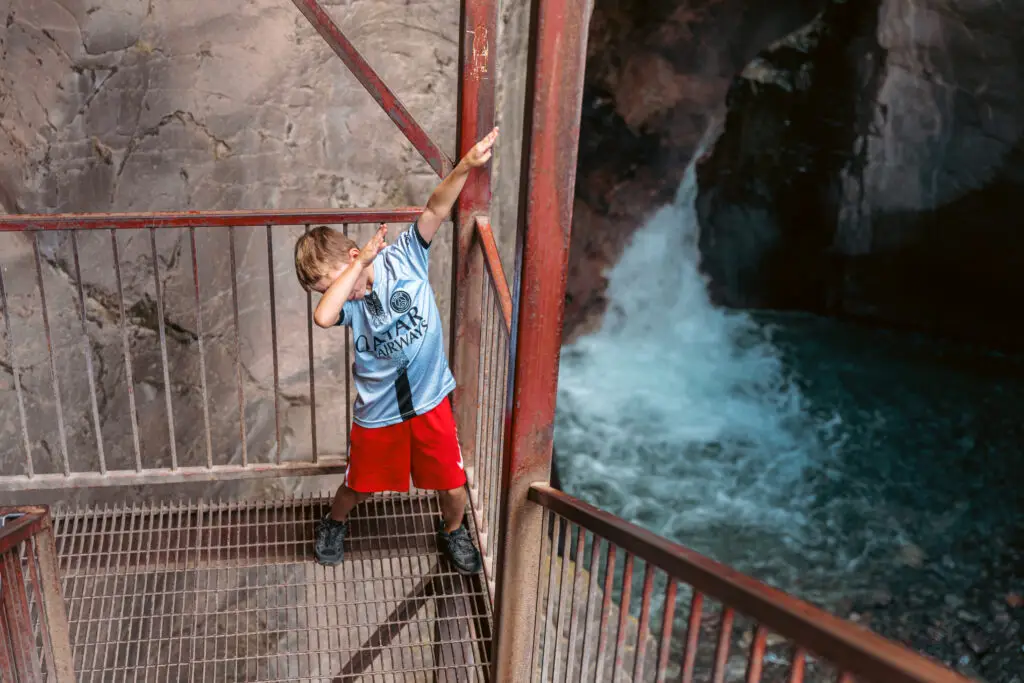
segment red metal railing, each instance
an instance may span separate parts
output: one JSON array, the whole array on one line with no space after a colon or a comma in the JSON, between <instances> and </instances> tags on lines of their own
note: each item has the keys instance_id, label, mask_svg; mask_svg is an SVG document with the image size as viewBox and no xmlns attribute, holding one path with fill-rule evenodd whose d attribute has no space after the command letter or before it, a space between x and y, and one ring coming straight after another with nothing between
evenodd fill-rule
<instances>
[{"instance_id":1,"label":"red metal railing","mask_svg":"<svg viewBox=\"0 0 1024 683\"><path fill-rule=\"evenodd\" d=\"M377 222L410 223L421 211L415 208L363 210L0 216L0 234L8 232L0 254L0 307L2 314L3 361L9 366L21 439L4 446L13 456L0 466L0 489L15 490L317 474L343 471L347 429L338 429L329 451L321 448L318 431L317 366L328 353L335 368L334 379L348 425L353 392L347 370L351 363L350 338L318 353L311 318L313 298L299 292L290 273L291 248L302 227L322 223L341 227L359 241ZM128 402L119 415L101 415L98 358L110 365L117 356ZM310 444L284 453L283 403L308 406ZM144 421L140 417L137 345L150 344L147 359L157 366L148 391L161 394L163 417L150 399ZM274 413L269 437L256 439L250 417L252 386ZM297 348L281 354L281 318L287 313L289 330L304 325L306 368L296 367ZM256 382L242 359L247 350L270 346L265 377ZM85 372L87 401L69 405L64 385L71 372ZM236 413L235 439L215 439L212 423L224 424L226 411ZM70 283L72 316L64 305L47 301L56 286L65 295ZM284 301L295 305L304 296L304 321L278 307ZM259 320L243 330L240 300L241 296L259 303L246 307L247 320ZM90 333L108 322L120 328L117 336ZM130 429L106 427L107 418L127 418ZM299 396L286 393L282 371L287 361L291 387ZM149 435L160 421L168 436L162 441ZM209 373L212 355L219 364L220 376ZM193 436L179 449L179 429ZM178 279L170 281L169 270L180 261ZM177 380L188 373L199 375L186 384ZM69 408L80 419L69 429ZM297 386L297 375L308 374L305 386ZM136 323L148 326L141 340ZM26 386L27 378L35 378L36 387ZM279 288L283 276L291 289Z\"/></svg>"},{"instance_id":2,"label":"red metal railing","mask_svg":"<svg viewBox=\"0 0 1024 683\"><path fill-rule=\"evenodd\" d=\"M877 683L964 683L969 680L856 624L838 618L771 587L548 486L533 485L528 499L544 509L549 533L541 554L542 590L537 593L534 680L691 681L788 681L871 681ZM689 598L689 611L684 621L678 603L685 596ZM640 588L639 611L634 591Z\"/></svg>"},{"instance_id":3,"label":"red metal railing","mask_svg":"<svg viewBox=\"0 0 1024 683\"><path fill-rule=\"evenodd\" d=\"M511 295L490 224L486 217L479 217L474 221L475 233L473 248L482 252L486 270L479 297L481 341L478 354L478 374L475 386L471 387L476 402L473 406L472 443L464 450L474 455L468 462L467 471L472 511L484 560L484 569L489 593L493 601L496 579L495 566L498 538L498 517L502 500L501 489L501 466L504 456L504 433L506 414L511 324Z\"/></svg>"},{"instance_id":4,"label":"red metal railing","mask_svg":"<svg viewBox=\"0 0 1024 683\"><path fill-rule=\"evenodd\" d=\"M0 680L13 683L52 681L56 683L73 683L75 679L67 618L57 568L57 559L49 511L41 506L20 508L0 508Z\"/></svg>"}]
</instances>

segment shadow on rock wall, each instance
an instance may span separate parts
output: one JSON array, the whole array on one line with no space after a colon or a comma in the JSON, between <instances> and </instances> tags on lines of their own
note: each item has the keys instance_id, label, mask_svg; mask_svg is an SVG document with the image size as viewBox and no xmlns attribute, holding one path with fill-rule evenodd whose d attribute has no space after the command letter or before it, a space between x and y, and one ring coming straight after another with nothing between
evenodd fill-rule
<instances>
[{"instance_id":1,"label":"shadow on rock wall","mask_svg":"<svg viewBox=\"0 0 1024 683\"><path fill-rule=\"evenodd\" d=\"M1015 202L1024 187L1024 46L1018 38L1024 25L1024 6L1019 3L901 0L850 3L835 0L813 21L757 56L730 88L724 131L699 168L702 260L716 301L733 306L799 309L918 329L958 338L1020 347L1024 341L1012 313L1024 306L1024 238Z\"/></svg>"}]
</instances>

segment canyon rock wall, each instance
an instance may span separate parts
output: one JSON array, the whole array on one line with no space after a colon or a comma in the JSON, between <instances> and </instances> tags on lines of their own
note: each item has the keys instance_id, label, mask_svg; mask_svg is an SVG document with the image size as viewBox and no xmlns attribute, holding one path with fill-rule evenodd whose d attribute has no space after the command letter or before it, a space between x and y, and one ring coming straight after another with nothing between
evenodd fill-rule
<instances>
[{"instance_id":1,"label":"canyon rock wall","mask_svg":"<svg viewBox=\"0 0 1024 683\"><path fill-rule=\"evenodd\" d=\"M1021 346L1022 340L1013 312L1024 306L1024 236L1015 203L1024 187L1024 2L980 2L972 0L882 0L860 3L833 0L816 19L763 52L746 67L730 88L724 131L699 168L702 261L716 299L728 305L809 310L998 345Z\"/></svg>"},{"instance_id":2,"label":"canyon rock wall","mask_svg":"<svg viewBox=\"0 0 1024 683\"><path fill-rule=\"evenodd\" d=\"M812 19L821 6L820 0L791 0L769 3L746 0L598 0L595 7L590 30L575 211L567 296L566 333L569 338L595 328L605 309L605 270L615 263L634 232L655 209L672 200L687 164L711 126L723 116L730 82L761 49Z\"/></svg>"}]
</instances>

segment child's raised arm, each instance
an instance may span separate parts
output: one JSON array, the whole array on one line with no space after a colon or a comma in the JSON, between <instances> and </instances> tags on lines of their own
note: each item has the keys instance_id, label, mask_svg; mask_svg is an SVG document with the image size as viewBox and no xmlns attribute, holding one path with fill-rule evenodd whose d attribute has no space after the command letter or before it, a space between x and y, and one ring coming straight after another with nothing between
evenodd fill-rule
<instances>
[{"instance_id":1,"label":"child's raised arm","mask_svg":"<svg viewBox=\"0 0 1024 683\"><path fill-rule=\"evenodd\" d=\"M417 228L420 236L427 244L431 242L441 224L450 213L455 202L462 189L471 170L484 165L491 158L493 146L498 138L498 130L496 126L491 132L472 147L455 168L435 189L428 201L425 209L417 221Z\"/></svg>"}]
</instances>

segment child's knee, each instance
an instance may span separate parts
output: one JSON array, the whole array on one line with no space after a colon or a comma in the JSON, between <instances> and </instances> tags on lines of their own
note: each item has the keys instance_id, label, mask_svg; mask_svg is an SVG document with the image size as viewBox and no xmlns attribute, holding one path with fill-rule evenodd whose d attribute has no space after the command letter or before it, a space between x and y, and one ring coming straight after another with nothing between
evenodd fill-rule
<instances>
[{"instance_id":1,"label":"child's knee","mask_svg":"<svg viewBox=\"0 0 1024 683\"><path fill-rule=\"evenodd\" d=\"M348 498L353 499L358 503L365 501L373 495L372 493L355 491L343 483L339 491L340 494Z\"/></svg>"}]
</instances>

